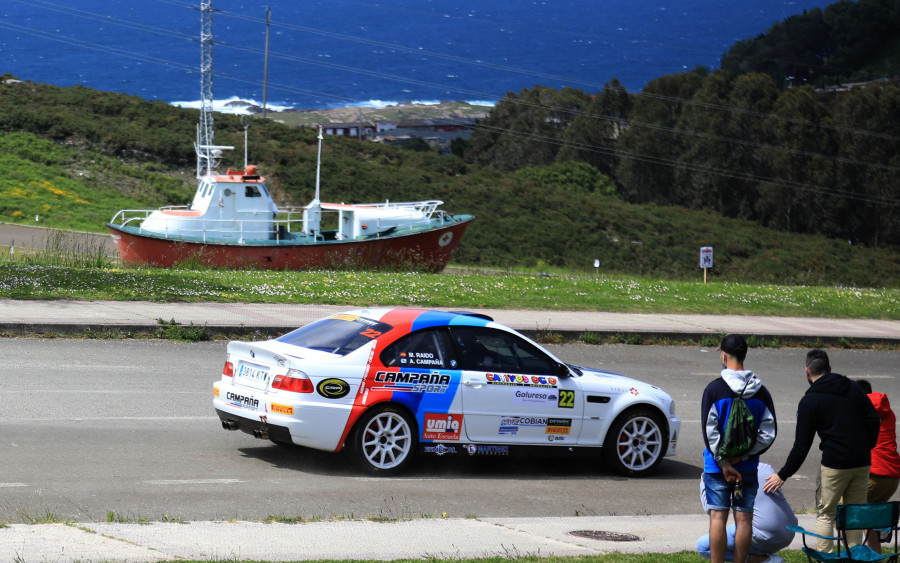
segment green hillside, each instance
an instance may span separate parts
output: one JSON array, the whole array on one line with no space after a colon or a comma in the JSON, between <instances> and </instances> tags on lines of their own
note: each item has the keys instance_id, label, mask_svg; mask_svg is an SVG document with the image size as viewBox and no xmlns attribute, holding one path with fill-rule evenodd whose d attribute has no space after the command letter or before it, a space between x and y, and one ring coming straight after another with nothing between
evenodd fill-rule
<instances>
[{"instance_id":1,"label":"green hillside","mask_svg":"<svg viewBox=\"0 0 900 563\"><path fill-rule=\"evenodd\" d=\"M715 268L709 272L712 279L768 281L782 283L896 287L900 281L900 262L895 248L868 248L818 236L790 235L712 213L667 206L628 204L610 193L608 178L582 163L561 163L506 173L452 156L408 151L329 136L323 150L322 188L324 200L364 202L390 200L443 199L448 211L478 216L455 254L454 263L485 267L592 270L597 259L600 270L672 278L697 278L700 246L715 246ZM32 224L37 214L44 225L101 232L116 210L185 203L192 197L194 177L193 140L198 113L130 96L95 91L82 87L62 88L26 82L0 84L0 220ZM311 199L314 192L316 139L312 129L256 120L250 130L250 161L257 164L281 204L303 205ZM236 116L216 115L217 144L243 145L243 130ZM229 154L224 165L242 166L242 150Z\"/></svg>"},{"instance_id":2,"label":"green hillside","mask_svg":"<svg viewBox=\"0 0 900 563\"><path fill-rule=\"evenodd\" d=\"M763 72L773 77L779 88L807 84L813 84L820 87L846 82L861 82L897 75L900 70L900 3L896 0L840 0L822 8L814 8L775 24L766 33L736 43L722 56L722 68L732 77L749 72Z\"/></svg>"}]
</instances>

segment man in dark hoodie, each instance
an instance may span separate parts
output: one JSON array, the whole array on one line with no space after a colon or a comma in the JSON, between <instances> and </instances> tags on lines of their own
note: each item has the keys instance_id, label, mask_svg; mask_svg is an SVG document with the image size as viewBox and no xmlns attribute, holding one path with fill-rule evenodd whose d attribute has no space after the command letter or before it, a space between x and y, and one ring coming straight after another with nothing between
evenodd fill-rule
<instances>
[{"instance_id":1,"label":"man in dark hoodie","mask_svg":"<svg viewBox=\"0 0 900 563\"><path fill-rule=\"evenodd\" d=\"M821 466L817 479L817 535L833 536L836 508L839 503L866 503L871 452L877 441L880 421L872 403L857 384L843 375L832 373L828 356L824 351L816 349L807 353L805 373L810 386L798 405L795 440L784 466L776 473L768 477L763 487L766 493L775 492L801 467L818 432L822 454ZM850 546L860 545L862 539L862 531L847 531L847 541ZM833 540L818 538L817 550L831 553L834 548Z\"/></svg>"}]
</instances>

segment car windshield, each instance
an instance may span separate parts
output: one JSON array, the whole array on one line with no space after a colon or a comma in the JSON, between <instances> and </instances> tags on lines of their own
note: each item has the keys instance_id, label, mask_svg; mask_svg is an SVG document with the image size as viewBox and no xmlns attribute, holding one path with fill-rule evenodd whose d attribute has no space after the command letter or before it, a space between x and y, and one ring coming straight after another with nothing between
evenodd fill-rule
<instances>
[{"instance_id":1,"label":"car windshield","mask_svg":"<svg viewBox=\"0 0 900 563\"><path fill-rule=\"evenodd\" d=\"M365 345L393 328L391 325L370 319L353 315L337 315L318 321L279 337L277 341L301 347L323 351L343 356Z\"/></svg>"}]
</instances>

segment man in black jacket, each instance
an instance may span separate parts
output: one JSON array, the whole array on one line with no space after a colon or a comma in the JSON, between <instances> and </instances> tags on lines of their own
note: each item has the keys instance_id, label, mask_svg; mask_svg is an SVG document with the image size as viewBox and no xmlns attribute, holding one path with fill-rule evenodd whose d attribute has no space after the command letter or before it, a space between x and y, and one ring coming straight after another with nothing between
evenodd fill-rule
<instances>
[{"instance_id":1,"label":"man in black jacket","mask_svg":"<svg viewBox=\"0 0 900 563\"><path fill-rule=\"evenodd\" d=\"M819 436L822 453L821 467L817 479L817 534L825 536L833 536L836 507L840 503L866 503L868 478L871 461L871 450L876 444L879 428L879 418L871 402L855 382L842 375L832 373L827 353L817 349L809 352L806 359L806 376L810 386L798 406L795 440L784 466L776 473L768 477L763 487L766 493L778 491L785 481L800 468L808 453L817 432ZM834 548L833 541L819 538L817 542L817 550L830 553ZM849 546L860 545L863 532L847 532Z\"/></svg>"}]
</instances>

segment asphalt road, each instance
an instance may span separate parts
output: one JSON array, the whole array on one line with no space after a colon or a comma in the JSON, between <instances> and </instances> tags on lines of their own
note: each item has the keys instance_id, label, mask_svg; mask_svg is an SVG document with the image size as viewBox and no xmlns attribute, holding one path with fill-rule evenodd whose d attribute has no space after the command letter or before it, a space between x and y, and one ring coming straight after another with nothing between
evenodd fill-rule
<instances>
[{"instance_id":1,"label":"asphalt road","mask_svg":"<svg viewBox=\"0 0 900 563\"><path fill-rule=\"evenodd\" d=\"M111 255L116 255L115 245L109 233L92 233L76 231L63 231L42 227L39 222L34 225L20 225L0 222L0 244L7 253L12 246L15 253L16 249L22 250L29 249L44 250L61 246L60 244L52 242L53 237L60 233L65 233L65 240L61 242L63 249L87 248L94 249L100 244Z\"/></svg>"},{"instance_id":2,"label":"asphalt road","mask_svg":"<svg viewBox=\"0 0 900 563\"><path fill-rule=\"evenodd\" d=\"M628 480L606 471L598 462L538 459L474 459L422 458L400 478L371 478L355 472L342 456L276 445L222 429L212 409L212 382L217 379L224 360L224 343L187 344L142 340L119 341L2 339L0 345L0 521L22 521L49 514L81 521L106 521L110 511L122 519L260 519L271 515L309 518L368 517L392 519L446 513L452 517L698 514L697 484L700 471L699 399L703 388L719 372L715 350L692 347L602 346L571 345L550 348L567 362L601 367L657 384L676 398L683 431L676 457L666 459L656 477ZM759 374L775 397L780 437L766 458L777 469L785 459L792 443L796 404L807 386L801 371L805 349L751 350L746 366ZM900 398L896 352L837 351L830 353L836 371L870 379L876 389ZM795 511L808 510L813 506L814 471L820 454L815 446L802 470L785 487Z\"/></svg>"}]
</instances>

